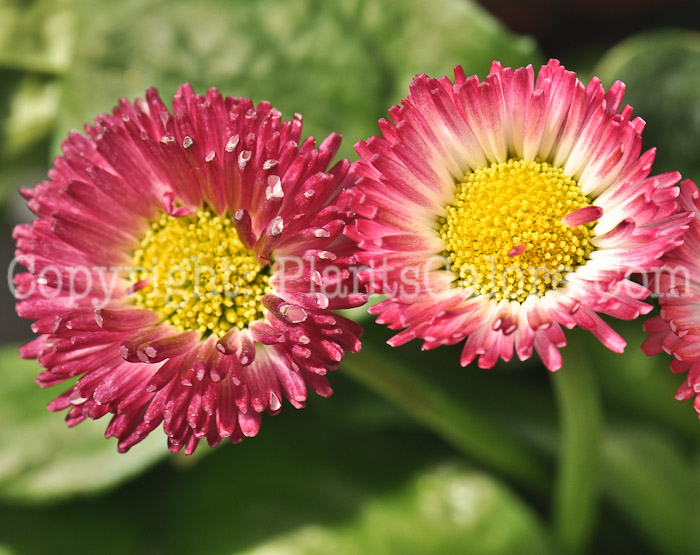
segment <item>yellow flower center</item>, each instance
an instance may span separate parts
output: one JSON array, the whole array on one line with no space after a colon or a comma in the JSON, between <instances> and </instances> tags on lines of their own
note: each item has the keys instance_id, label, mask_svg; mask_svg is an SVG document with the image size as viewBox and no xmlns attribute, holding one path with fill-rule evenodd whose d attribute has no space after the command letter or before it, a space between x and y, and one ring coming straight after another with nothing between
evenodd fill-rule
<instances>
[{"instance_id":1,"label":"yellow flower center","mask_svg":"<svg viewBox=\"0 0 700 555\"><path fill-rule=\"evenodd\" d=\"M134 253L134 273L132 278L137 285L134 300L136 306L149 309L161 315L164 322L182 331L200 331L203 338L213 334L220 337L235 326L240 329L263 317L262 296L271 291L267 267L261 267L241 242L230 218L219 216L206 207L189 216L176 218L164 213L153 222ZM145 282L145 287L137 288Z\"/></svg>"},{"instance_id":2,"label":"yellow flower center","mask_svg":"<svg viewBox=\"0 0 700 555\"><path fill-rule=\"evenodd\" d=\"M531 293L540 296L562 284L567 273L584 264L594 248L592 244L594 222L570 228L561 221L568 213L591 205L590 199L582 194L576 181L564 175L562 170L545 162L510 159L469 173L457 186L454 202L446 207L446 216L440 219L440 233L445 245L444 256L449 260L450 268L457 277L456 285L463 288L472 288L475 295L486 295L498 301L503 299L523 302Z\"/></svg>"}]
</instances>

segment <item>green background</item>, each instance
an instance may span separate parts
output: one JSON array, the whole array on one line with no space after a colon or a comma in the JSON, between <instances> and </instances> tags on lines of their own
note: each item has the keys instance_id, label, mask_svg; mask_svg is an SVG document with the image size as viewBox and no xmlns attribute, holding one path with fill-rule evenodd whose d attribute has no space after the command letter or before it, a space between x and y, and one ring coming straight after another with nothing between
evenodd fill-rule
<instances>
[{"instance_id":1,"label":"green background","mask_svg":"<svg viewBox=\"0 0 700 555\"><path fill-rule=\"evenodd\" d=\"M356 310L367 329L362 353L352 356L330 380L336 392L330 399L313 398L302 412L287 405L279 417L265 417L260 436L236 446L200 447L195 456L170 455L160 430L125 455L117 455L115 441L102 439L105 422L88 422L68 431L61 417L43 408L62 389L42 390L33 384L38 365L18 359L17 343L29 338L29 324L14 316L10 292L4 290L0 362L0 555L57 553L218 554L462 554L559 553L554 478L562 442L561 419L551 378L538 361L498 365L491 371L458 367L459 347L421 353L417 344L391 350L383 344L390 334ZM456 63L484 77L493 58L510 65L539 64L554 55L584 79L599 75L607 87L618 78L628 83L626 100L647 123L644 147L658 146L656 172L678 169L687 177L700 179L700 40L696 31L679 27L697 21L683 2L671 2L661 15L643 11L618 13L619 27L607 22L602 2L593 2L583 14L577 3L486 2L501 20L468 0L343 1L221 0L0 0L0 198L3 208L3 265L12 259L11 227L30 218L15 190L42 181L67 132L110 110L121 96L132 99L155 85L165 100L186 80L200 93L215 85L224 94L270 100L288 118L298 111L304 115L305 133L321 139L334 130L345 135L341 155L354 159L353 143L378 132L376 121L405 96L413 74L448 75ZM667 371L668 357L646 358L638 348L643 338L640 321L613 324L629 341L626 355L611 354L586 335L573 332L562 372L574 366L590 366L602 405L599 468L593 479L598 510L584 515L582 549L598 553L700 553L700 424L691 404L672 399L680 379ZM583 22L589 32L573 32Z\"/></svg>"}]
</instances>

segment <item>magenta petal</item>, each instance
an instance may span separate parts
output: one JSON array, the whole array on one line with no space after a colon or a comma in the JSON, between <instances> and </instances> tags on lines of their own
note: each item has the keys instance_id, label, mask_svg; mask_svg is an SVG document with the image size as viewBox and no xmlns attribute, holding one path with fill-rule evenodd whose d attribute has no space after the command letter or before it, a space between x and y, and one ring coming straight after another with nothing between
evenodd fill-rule
<instances>
[{"instance_id":1,"label":"magenta petal","mask_svg":"<svg viewBox=\"0 0 700 555\"><path fill-rule=\"evenodd\" d=\"M49 405L52 410L67 410L68 425L112 414L105 435L116 437L122 453L162 425L170 450L191 454L204 438L213 447L225 437L235 443L258 433L262 410L274 415L283 409L285 396L297 409L304 405L308 388L326 396L332 391L321 375L336 369L346 352L359 350L361 331L328 309L358 306L366 301L366 287L353 281L356 243L343 233L357 218L351 204L357 175L346 159L328 167L340 147L340 135L334 132L317 146L314 138L303 138L300 114L287 121L268 101L255 104L248 98L223 97L215 88L200 96L188 85L181 86L169 108L153 87L133 103L122 98L112 113L100 116L81 133L71 132L46 181L21 192L37 219L14 229L18 262L28 268L13 279L19 315L35 320L31 328L40 336L20 349L22 357L37 359L44 368L36 382L45 387L76 378L76 386ZM180 258L183 264L199 265L203 279L169 274ZM230 275L241 279L227 291L224 286ZM192 232L178 243L183 228ZM284 269L281 260L295 261Z\"/></svg>"},{"instance_id":2,"label":"magenta petal","mask_svg":"<svg viewBox=\"0 0 700 555\"><path fill-rule=\"evenodd\" d=\"M192 331L170 336L152 341L145 344L140 347L137 353L138 358L144 362L148 362L152 363L157 362L184 354L191 350L194 346L199 338L199 333Z\"/></svg>"},{"instance_id":3,"label":"magenta petal","mask_svg":"<svg viewBox=\"0 0 700 555\"><path fill-rule=\"evenodd\" d=\"M559 350L566 342L563 328L581 327L590 331L609 349L621 353L625 341L601 319L600 314L631 320L649 311L647 285L633 284L629 277L694 261L700 248L700 233L687 233L691 211L697 214L698 194L694 184L681 184L682 197L678 200L677 173L649 177L655 151L641 152L643 124L622 101L625 87L617 81L607 92L596 77L587 86L554 59L535 72L532 68L508 68L495 61L485 81L455 68L455 80L416 75L407 96L380 123L381 135L356 144L359 159L352 169L358 178L351 205L359 218L344 234L359 244L360 279L369 291L388 297L369 311L398 334L388 342L395 347L422 338L424 350L465 341L460 364L476 363L485 369L516 354L523 361L536 351L547 368L555 371L563 365ZM700 352L689 338L695 335L674 297L690 288L662 277L662 288L667 294L662 315L668 329L653 332L660 337L645 343L645 350L673 352L680 360ZM528 177L546 166L548 178L541 177L543 184L557 174L557 185L539 191L546 203L536 208L528 196L537 183ZM516 295L518 276L533 268L547 271L534 288ZM455 214L481 202L484 206L483 218L470 211L463 222L452 223ZM299 359L316 360L305 343L292 351ZM569 188L562 198L553 193L566 182ZM662 257L677 248L673 263ZM321 354L332 360L332 348ZM517 174L512 167L528 169ZM472 227L484 227L472 235Z\"/></svg>"},{"instance_id":4,"label":"magenta petal","mask_svg":"<svg viewBox=\"0 0 700 555\"><path fill-rule=\"evenodd\" d=\"M127 309L119 309L115 310L101 309L95 310L94 314L94 318L100 328L109 331L128 331L135 330L153 325L159 320L158 315L150 311L140 309L131 308Z\"/></svg>"},{"instance_id":5,"label":"magenta petal","mask_svg":"<svg viewBox=\"0 0 700 555\"><path fill-rule=\"evenodd\" d=\"M569 227L575 227L593 222L599 219L603 214L603 209L598 206L588 206L569 213L561 220L563 224Z\"/></svg>"}]
</instances>

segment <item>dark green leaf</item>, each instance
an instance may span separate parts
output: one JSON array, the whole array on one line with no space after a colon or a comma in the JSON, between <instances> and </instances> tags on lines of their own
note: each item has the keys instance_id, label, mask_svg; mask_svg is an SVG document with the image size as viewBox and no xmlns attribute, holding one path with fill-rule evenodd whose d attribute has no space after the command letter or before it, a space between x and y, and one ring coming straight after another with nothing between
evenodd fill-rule
<instances>
[{"instance_id":1,"label":"dark green leaf","mask_svg":"<svg viewBox=\"0 0 700 555\"><path fill-rule=\"evenodd\" d=\"M490 418L487 412L471 402L476 396L473 392L461 392L457 394L436 384L421 366L413 364L403 364L391 351L384 352L366 340L362 352L349 357L343 363L342 372L399 406L412 418L419 422L465 454L532 488L544 487L548 480L542 459L517 436L512 435Z\"/></svg>"},{"instance_id":2,"label":"dark green leaf","mask_svg":"<svg viewBox=\"0 0 700 555\"><path fill-rule=\"evenodd\" d=\"M225 445L204 459L178 457L114 491L99 497L73 500L46 507L23 507L0 502L0 536L10 548L25 555L46 553L46 536L51 538L52 545L70 545L73 553L92 553L98 544L102 553L205 553L212 555L248 552L317 554L316 541L323 541L324 553L392 555L396 553L547 553L543 528L537 517L505 487L486 475L449 463L451 452L428 435L414 431L337 431L342 414L319 420L314 406L330 402L316 398L305 411L286 411L267 422L266 434L237 446ZM43 531L44 537L26 533L25 522Z\"/></svg>"},{"instance_id":3,"label":"dark green leaf","mask_svg":"<svg viewBox=\"0 0 700 555\"><path fill-rule=\"evenodd\" d=\"M533 513L502 485L485 475L450 466L445 466L418 474L396 491L371 499L362 506L357 517L339 525L327 526L311 523L243 553L250 555L323 555L330 553L341 555L363 555L369 553L379 555L440 553L499 554L503 553L542 554L549 552L543 528Z\"/></svg>"},{"instance_id":4,"label":"dark green leaf","mask_svg":"<svg viewBox=\"0 0 700 555\"><path fill-rule=\"evenodd\" d=\"M609 497L617 509L626 516L639 533L662 553L688 553L694 534L691 519L694 513L693 492L695 477L689 463L676 445L663 435L648 428L626 426L609 431L604 444L604 471L602 479Z\"/></svg>"},{"instance_id":5,"label":"dark green leaf","mask_svg":"<svg viewBox=\"0 0 700 555\"><path fill-rule=\"evenodd\" d=\"M104 439L105 420L82 422L78 428L68 429L61 415L48 412L44 406L63 389L42 390L32 382L40 370L35 362L20 359L15 345L0 349L0 418L0 444L4 447L0 453L0 498L27 501L45 501L67 496L95 492L112 486L144 470L167 453L164 436L157 433L132 449L128 455L117 454L115 441Z\"/></svg>"}]
</instances>

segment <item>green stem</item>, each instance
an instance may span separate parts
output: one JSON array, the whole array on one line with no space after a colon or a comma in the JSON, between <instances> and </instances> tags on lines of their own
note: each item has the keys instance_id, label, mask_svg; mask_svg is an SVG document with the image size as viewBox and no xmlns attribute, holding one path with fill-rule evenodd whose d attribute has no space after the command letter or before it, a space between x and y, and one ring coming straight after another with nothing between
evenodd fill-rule
<instances>
[{"instance_id":1,"label":"green stem","mask_svg":"<svg viewBox=\"0 0 700 555\"><path fill-rule=\"evenodd\" d=\"M569 334L569 345L566 349L563 368L552 375L560 418L560 445L559 468L555 484L553 506L553 524L563 553L573 554L585 552L596 522L600 485L599 481L602 416L599 394L593 365L586 348L584 335L577 330Z\"/></svg>"},{"instance_id":2,"label":"green stem","mask_svg":"<svg viewBox=\"0 0 700 555\"><path fill-rule=\"evenodd\" d=\"M423 374L404 364L396 357L388 357L383 354L384 350L374 346L368 341L364 341L362 353L348 357L344 362L342 372L401 407L411 416L456 448L471 457L490 466L505 475L532 489L544 489L550 481L540 458L510 433L492 422L489 418L472 408L463 394L452 394L439 387Z\"/></svg>"}]
</instances>

